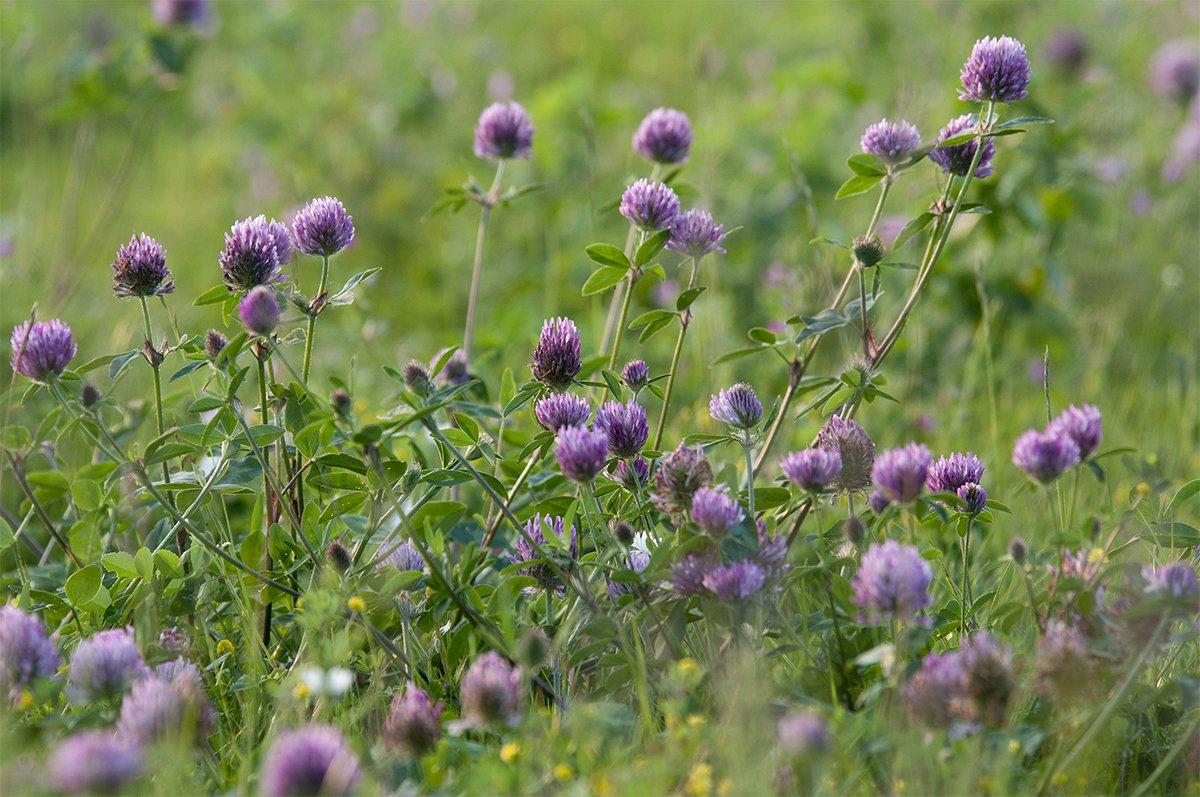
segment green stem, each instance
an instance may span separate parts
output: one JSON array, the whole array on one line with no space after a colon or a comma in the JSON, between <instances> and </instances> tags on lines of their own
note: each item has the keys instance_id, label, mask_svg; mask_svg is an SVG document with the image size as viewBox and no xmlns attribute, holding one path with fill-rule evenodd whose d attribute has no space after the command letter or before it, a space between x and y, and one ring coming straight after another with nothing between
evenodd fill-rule
<instances>
[{"instance_id":1,"label":"green stem","mask_svg":"<svg viewBox=\"0 0 1200 797\"><path fill-rule=\"evenodd\" d=\"M663 404L652 447L655 451L659 449L668 416L678 365L686 334L691 318L690 308L680 312L680 326L672 357L663 399ZM698 259L692 256L690 275L687 289L694 287L698 268Z\"/></svg>"},{"instance_id":2,"label":"green stem","mask_svg":"<svg viewBox=\"0 0 1200 797\"><path fill-rule=\"evenodd\" d=\"M860 294L860 315L863 357L869 359L872 353L870 344L871 336L869 324L867 304L867 290L865 276L865 267L859 262L855 269L858 274L858 278Z\"/></svg>"},{"instance_id":3,"label":"green stem","mask_svg":"<svg viewBox=\"0 0 1200 797\"><path fill-rule=\"evenodd\" d=\"M307 386L310 372L315 333L316 318L318 313L310 308L307 325L307 330L302 368L303 385ZM319 299L327 290L329 267L329 256L322 256L322 267L319 288L314 300Z\"/></svg>"},{"instance_id":4,"label":"green stem","mask_svg":"<svg viewBox=\"0 0 1200 797\"><path fill-rule=\"evenodd\" d=\"M609 370L615 370L620 350L623 334L627 320L628 312L633 292L641 273L639 268L635 266L630 269L624 294L622 300L616 328L614 334L613 346L610 356L608 366ZM639 233L639 246L643 236Z\"/></svg>"},{"instance_id":5,"label":"green stem","mask_svg":"<svg viewBox=\"0 0 1200 797\"><path fill-rule=\"evenodd\" d=\"M754 488L755 475L753 461L753 446L748 440L742 443L743 447L746 469L746 485L750 518L752 525L756 519Z\"/></svg>"},{"instance_id":6,"label":"green stem","mask_svg":"<svg viewBox=\"0 0 1200 797\"><path fill-rule=\"evenodd\" d=\"M263 502L264 536L269 541L264 547L264 573L269 576L273 567L273 563L269 548L270 518L272 499L272 493L269 475L270 451L263 450L263 481L264 497ZM256 354L258 375L261 423L265 425L269 423L267 396L266 359L268 355L265 348ZM270 599L269 586L264 585L261 592L264 605L262 639L264 648L269 648L270 644L272 619L272 604Z\"/></svg>"},{"instance_id":7,"label":"green stem","mask_svg":"<svg viewBox=\"0 0 1200 797\"><path fill-rule=\"evenodd\" d=\"M489 224L491 212L497 199L506 162L502 159L498 163L492 185L481 204L481 214L477 232L473 265L464 333L463 352L469 362L474 333L477 298L482 269L484 245Z\"/></svg>"},{"instance_id":8,"label":"green stem","mask_svg":"<svg viewBox=\"0 0 1200 797\"><path fill-rule=\"evenodd\" d=\"M968 516L968 523L966 531L960 541L962 560L962 580L960 588L960 637L965 639L967 632L967 605L970 600L969 550L970 535L972 520Z\"/></svg>"}]
</instances>

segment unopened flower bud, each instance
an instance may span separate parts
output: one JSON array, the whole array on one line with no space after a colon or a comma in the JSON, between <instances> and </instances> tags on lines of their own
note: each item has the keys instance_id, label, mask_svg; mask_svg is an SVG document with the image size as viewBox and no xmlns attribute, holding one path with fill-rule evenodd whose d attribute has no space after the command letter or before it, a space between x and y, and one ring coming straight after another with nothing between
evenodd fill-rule
<instances>
[{"instance_id":1,"label":"unopened flower bud","mask_svg":"<svg viewBox=\"0 0 1200 797\"><path fill-rule=\"evenodd\" d=\"M614 535L622 544L627 546L632 544L635 533L633 527L628 523L624 521L618 521L613 524L613 531Z\"/></svg>"},{"instance_id":2,"label":"unopened flower bud","mask_svg":"<svg viewBox=\"0 0 1200 797\"><path fill-rule=\"evenodd\" d=\"M348 417L352 409L353 403L351 396L344 389L335 389L330 396L330 402L338 415L344 418Z\"/></svg>"},{"instance_id":3,"label":"unopened flower bud","mask_svg":"<svg viewBox=\"0 0 1200 797\"><path fill-rule=\"evenodd\" d=\"M430 387L430 374L427 368L420 362L416 360L410 360L405 365L402 372L403 378L407 387L416 394L423 396L428 394Z\"/></svg>"},{"instance_id":4,"label":"unopened flower bud","mask_svg":"<svg viewBox=\"0 0 1200 797\"><path fill-rule=\"evenodd\" d=\"M550 650L550 641L541 629L535 627L527 630L518 642L518 648L517 653L520 663L531 671L539 669L546 660Z\"/></svg>"},{"instance_id":5,"label":"unopened flower bud","mask_svg":"<svg viewBox=\"0 0 1200 797\"><path fill-rule=\"evenodd\" d=\"M866 530L865 525L859 516L855 515L851 515L843 522L843 532L848 541L854 545L859 546L865 538Z\"/></svg>"},{"instance_id":6,"label":"unopened flower bud","mask_svg":"<svg viewBox=\"0 0 1200 797\"><path fill-rule=\"evenodd\" d=\"M149 364L153 367L158 367L163 362L164 358L163 354L157 350L149 340L145 340L143 346L143 354Z\"/></svg>"},{"instance_id":7,"label":"unopened flower bud","mask_svg":"<svg viewBox=\"0 0 1200 797\"><path fill-rule=\"evenodd\" d=\"M101 398L101 394L96 386L89 382L85 382L81 390L80 397L81 404L86 408L90 408L97 404Z\"/></svg>"},{"instance_id":8,"label":"unopened flower bud","mask_svg":"<svg viewBox=\"0 0 1200 797\"><path fill-rule=\"evenodd\" d=\"M350 555L346 548L339 542L335 540L329 544L325 552L331 563L341 572L345 572L351 567L352 563Z\"/></svg>"},{"instance_id":9,"label":"unopened flower bud","mask_svg":"<svg viewBox=\"0 0 1200 797\"><path fill-rule=\"evenodd\" d=\"M1010 542L1008 549L1009 556L1018 564L1023 565L1027 555L1027 546L1024 540L1020 537L1014 537Z\"/></svg>"},{"instance_id":10,"label":"unopened flower bud","mask_svg":"<svg viewBox=\"0 0 1200 797\"><path fill-rule=\"evenodd\" d=\"M204 347L206 355L211 359L216 359L228 343L227 338L218 331L210 329L206 335Z\"/></svg>"},{"instance_id":11,"label":"unopened flower bud","mask_svg":"<svg viewBox=\"0 0 1200 797\"><path fill-rule=\"evenodd\" d=\"M851 249L854 256L864 267L873 267L882 261L886 251L882 241L874 234L860 235L853 239Z\"/></svg>"}]
</instances>

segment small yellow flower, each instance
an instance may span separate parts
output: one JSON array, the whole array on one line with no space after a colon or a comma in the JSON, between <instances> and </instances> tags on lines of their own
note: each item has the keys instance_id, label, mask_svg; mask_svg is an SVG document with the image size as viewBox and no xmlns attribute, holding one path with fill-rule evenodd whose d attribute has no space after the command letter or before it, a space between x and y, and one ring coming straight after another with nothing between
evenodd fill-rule
<instances>
[{"instance_id":1,"label":"small yellow flower","mask_svg":"<svg viewBox=\"0 0 1200 797\"><path fill-rule=\"evenodd\" d=\"M1011 739L1008 745L1008 748L1011 753L1017 753L1021 748L1020 742L1015 739Z\"/></svg>"},{"instance_id":2,"label":"small yellow flower","mask_svg":"<svg viewBox=\"0 0 1200 797\"><path fill-rule=\"evenodd\" d=\"M611 797L613 794L613 787L611 782L605 775L599 775L592 781L592 793L598 797Z\"/></svg>"},{"instance_id":3,"label":"small yellow flower","mask_svg":"<svg viewBox=\"0 0 1200 797\"><path fill-rule=\"evenodd\" d=\"M692 728L703 726L706 721L705 717L699 714L692 714L687 717L687 724Z\"/></svg>"},{"instance_id":4,"label":"small yellow flower","mask_svg":"<svg viewBox=\"0 0 1200 797\"><path fill-rule=\"evenodd\" d=\"M360 614L366 611L366 603L361 597L355 596L348 599L347 604L348 608L352 611Z\"/></svg>"},{"instance_id":5,"label":"small yellow flower","mask_svg":"<svg viewBox=\"0 0 1200 797\"><path fill-rule=\"evenodd\" d=\"M1102 548L1096 547L1089 552L1088 558L1089 562L1094 564L1099 563L1103 563L1106 559L1106 553Z\"/></svg>"},{"instance_id":6,"label":"small yellow flower","mask_svg":"<svg viewBox=\"0 0 1200 797\"><path fill-rule=\"evenodd\" d=\"M712 768L709 764L702 762L694 765L685 784L685 792L693 797L706 797L712 792Z\"/></svg>"},{"instance_id":7,"label":"small yellow flower","mask_svg":"<svg viewBox=\"0 0 1200 797\"><path fill-rule=\"evenodd\" d=\"M521 749L520 745L515 742L508 742L501 747L499 754L501 760L505 763L512 763L520 755Z\"/></svg>"},{"instance_id":8,"label":"small yellow flower","mask_svg":"<svg viewBox=\"0 0 1200 797\"><path fill-rule=\"evenodd\" d=\"M563 781L570 780L574 775L574 771L570 765L564 762L554 766L553 775L556 780Z\"/></svg>"},{"instance_id":9,"label":"small yellow flower","mask_svg":"<svg viewBox=\"0 0 1200 797\"><path fill-rule=\"evenodd\" d=\"M1056 772L1051 779L1051 783L1056 786L1060 786L1067 782L1068 777L1065 773L1061 772Z\"/></svg>"},{"instance_id":10,"label":"small yellow flower","mask_svg":"<svg viewBox=\"0 0 1200 797\"><path fill-rule=\"evenodd\" d=\"M26 711L33 707L34 703L34 699L32 693L27 689L22 691L18 701L17 708L21 711Z\"/></svg>"},{"instance_id":11,"label":"small yellow flower","mask_svg":"<svg viewBox=\"0 0 1200 797\"><path fill-rule=\"evenodd\" d=\"M235 648L232 642L226 638L219 641L216 646L216 652L218 656L228 655L234 652Z\"/></svg>"},{"instance_id":12,"label":"small yellow flower","mask_svg":"<svg viewBox=\"0 0 1200 797\"><path fill-rule=\"evenodd\" d=\"M699 671L699 665L693 658L682 658L677 665L679 671L682 675L689 676Z\"/></svg>"},{"instance_id":13,"label":"small yellow flower","mask_svg":"<svg viewBox=\"0 0 1200 797\"><path fill-rule=\"evenodd\" d=\"M897 779L893 785L893 790L897 793L903 793L906 791L907 787L906 781L902 779Z\"/></svg>"},{"instance_id":14,"label":"small yellow flower","mask_svg":"<svg viewBox=\"0 0 1200 797\"><path fill-rule=\"evenodd\" d=\"M1136 489L1137 493L1141 495L1147 495L1151 491L1151 487L1148 483L1143 481L1137 484Z\"/></svg>"},{"instance_id":15,"label":"small yellow flower","mask_svg":"<svg viewBox=\"0 0 1200 797\"><path fill-rule=\"evenodd\" d=\"M293 697L298 700L306 700L311 696L312 692L311 688L304 681L296 684L292 691Z\"/></svg>"},{"instance_id":16,"label":"small yellow flower","mask_svg":"<svg viewBox=\"0 0 1200 797\"><path fill-rule=\"evenodd\" d=\"M721 797L727 797L732 794L733 786L732 780L729 778L724 778L717 784L717 794Z\"/></svg>"},{"instance_id":17,"label":"small yellow flower","mask_svg":"<svg viewBox=\"0 0 1200 797\"><path fill-rule=\"evenodd\" d=\"M978 783L978 787L981 792L988 793L990 792L991 786L990 779L985 776L979 778Z\"/></svg>"}]
</instances>

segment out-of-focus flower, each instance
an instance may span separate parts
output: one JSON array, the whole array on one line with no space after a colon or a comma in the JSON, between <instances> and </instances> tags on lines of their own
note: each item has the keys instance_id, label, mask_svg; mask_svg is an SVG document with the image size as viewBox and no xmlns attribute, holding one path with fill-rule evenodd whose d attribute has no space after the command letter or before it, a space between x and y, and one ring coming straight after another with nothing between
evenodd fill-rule
<instances>
[{"instance_id":1,"label":"out-of-focus flower","mask_svg":"<svg viewBox=\"0 0 1200 797\"><path fill-rule=\"evenodd\" d=\"M1159 95L1173 100L1184 106L1200 91L1200 49L1194 39L1179 39L1162 44L1153 57L1149 68L1148 77L1151 88Z\"/></svg>"},{"instance_id":2,"label":"out-of-focus flower","mask_svg":"<svg viewBox=\"0 0 1200 797\"><path fill-rule=\"evenodd\" d=\"M355 239L355 230L352 218L339 199L329 196L311 199L295 216L292 226L295 245L300 251L310 255L328 257L351 245Z\"/></svg>"},{"instance_id":3,"label":"out-of-focus flower","mask_svg":"<svg viewBox=\"0 0 1200 797\"><path fill-rule=\"evenodd\" d=\"M354 673L345 668L339 667L324 668L311 666L303 669L300 674L301 682L305 685L308 694L312 695L339 698L346 694L354 682Z\"/></svg>"},{"instance_id":4,"label":"out-of-focus flower","mask_svg":"<svg viewBox=\"0 0 1200 797\"><path fill-rule=\"evenodd\" d=\"M758 593L766 582L766 574L757 563L748 560L719 565L708 571L703 578L703 586L720 600L732 602L746 601Z\"/></svg>"},{"instance_id":5,"label":"out-of-focus flower","mask_svg":"<svg viewBox=\"0 0 1200 797\"><path fill-rule=\"evenodd\" d=\"M250 290L240 301L238 305L238 315L243 324L250 332L263 337L269 337L279 323L281 312L274 288L261 285Z\"/></svg>"},{"instance_id":6,"label":"out-of-focus flower","mask_svg":"<svg viewBox=\"0 0 1200 797\"><path fill-rule=\"evenodd\" d=\"M346 742L341 732L332 726L320 724L311 724L306 726L282 732L269 749L262 768L261 793L264 797L292 797L296 795L349 795L360 778L359 759Z\"/></svg>"},{"instance_id":7,"label":"out-of-focus flower","mask_svg":"<svg viewBox=\"0 0 1200 797\"><path fill-rule=\"evenodd\" d=\"M156 240L142 233L131 237L128 243L120 247L112 264L115 296L122 298L160 296L173 292L174 286L166 261L166 251Z\"/></svg>"},{"instance_id":8,"label":"out-of-focus flower","mask_svg":"<svg viewBox=\"0 0 1200 797\"><path fill-rule=\"evenodd\" d=\"M61 375L75 354L77 349L70 327L57 318L46 321L27 321L15 326L11 335L11 366L14 372L36 381L47 382Z\"/></svg>"},{"instance_id":9,"label":"out-of-focus flower","mask_svg":"<svg viewBox=\"0 0 1200 797\"><path fill-rule=\"evenodd\" d=\"M920 135L917 127L904 120L894 122L884 119L867 127L860 139L860 146L863 152L877 157L889 164L895 164L905 161L920 145Z\"/></svg>"},{"instance_id":10,"label":"out-of-focus flower","mask_svg":"<svg viewBox=\"0 0 1200 797\"><path fill-rule=\"evenodd\" d=\"M464 675L460 684L460 697L464 720L473 727L482 728L498 724L515 725L520 718L522 697L524 686L524 674L522 668L512 666L496 652L487 652L476 659Z\"/></svg>"},{"instance_id":11,"label":"out-of-focus flower","mask_svg":"<svg viewBox=\"0 0 1200 797\"><path fill-rule=\"evenodd\" d=\"M148 669L135 641L132 628L123 628L101 631L80 642L72 656L67 692L73 702L81 704L94 700L120 696L135 682L147 675Z\"/></svg>"},{"instance_id":12,"label":"out-of-focus flower","mask_svg":"<svg viewBox=\"0 0 1200 797\"><path fill-rule=\"evenodd\" d=\"M718 566L718 561L714 552L704 551L704 552L688 554L672 565L670 581L673 589L678 595L687 596L700 594L705 591L704 579L711 570Z\"/></svg>"},{"instance_id":13,"label":"out-of-focus flower","mask_svg":"<svg viewBox=\"0 0 1200 797\"><path fill-rule=\"evenodd\" d=\"M835 450L827 450L820 448L812 448L787 454L781 461L780 466L784 476L798 488L807 491L820 491L832 482L842 470L841 454Z\"/></svg>"},{"instance_id":14,"label":"out-of-focus flower","mask_svg":"<svg viewBox=\"0 0 1200 797\"><path fill-rule=\"evenodd\" d=\"M1146 582L1145 591L1149 594L1162 597L1174 601L1183 603L1190 602L1193 611L1196 607L1196 600L1200 592L1195 568L1186 562L1179 561L1160 566L1143 568L1142 575Z\"/></svg>"},{"instance_id":15,"label":"out-of-focus flower","mask_svg":"<svg viewBox=\"0 0 1200 797\"><path fill-rule=\"evenodd\" d=\"M524 568L521 572L534 578L544 587L554 586L557 578L552 568L543 561L542 554L529 542L530 537L540 547L546 549L548 555L555 555L558 549L549 545L547 531L567 546L567 556L573 561L578 556L578 538L576 529L572 526L567 534L564 530L564 518L558 516L542 515L538 513L524 525L525 535L517 534L514 546L514 554L509 558L514 562L539 562Z\"/></svg>"},{"instance_id":16,"label":"out-of-focus flower","mask_svg":"<svg viewBox=\"0 0 1200 797\"><path fill-rule=\"evenodd\" d=\"M50 779L57 792L76 795L115 794L121 791L140 775L142 768L142 754L139 746L116 736L108 730L85 730L77 733L61 741L52 752L49 761Z\"/></svg>"},{"instance_id":17,"label":"out-of-focus flower","mask_svg":"<svg viewBox=\"0 0 1200 797\"><path fill-rule=\"evenodd\" d=\"M214 714L212 706L204 692L199 672L194 665L185 662L159 674L155 674L138 681L123 700L117 726L118 735L136 743L149 745L161 740L174 738L201 741L213 730Z\"/></svg>"},{"instance_id":18,"label":"out-of-focus flower","mask_svg":"<svg viewBox=\"0 0 1200 797\"><path fill-rule=\"evenodd\" d=\"M436 376L439 383L444 386L455 386L463 384L470 380L471 376L465 351L458 349L452 353ZM440 360L444 350L435 360Z\"/></svg>"},{"instance_id":19,"label":"out-of-focus flower","mask_svg":"<svg viewBox=\"0 0 1200 797\"><path fill-rule=\"evenodd\" d=\"M890 540L880 544L874 544L864 553L853 582L854 591L853 602L863 610L865 618L872 623L887 620L911 620L932 601L927 590L933 575L931 569L916 548Z\"/></svg>"},{"instance_id":20,"label":"out-of-focus flower","mask_svg":"<svg viewBox=\"0 0 1200 797\"><path fill-rule=\"evenodd\" d=\"M721 537L733 526L741 522L746 515L735 499L730 496L725 488L704 486L699 488L694 494L691 504L691 515L693 522L711 536L717 538Z\"/></svg>"},{"instance_id":21,"label":"out-of-focus flower","mask_svg":"<svg viewBox=\"0 0 1200 797\"><path fill-rule=\"evenodd\" d=\"M877 515L881 514L892 502L884 493L878 490L874 490L869 495L867 501L869 508Z\"/></svg>"},{"instance_id":22,"label":"out-of-focus flower","mask_svg":"<svg viewBox=\"0 0 1200 797\"><path fill-rule=\"evenodd\" d=\"M1027 88L1031 78L1031 70L1024 45L1007 35L996 38L986 37L975 42L971 54L960 71L962 87L959 92L960 99L979 102L988 101L1011 103L1025 98L1028 94Z\"/></svg>"},{"instance_id":23,"label":"out-of-focus flower","mask_svg":"<svg viewBox=\"0 0 1200 797\"><path fill-rule=\"evenodd\" d=\"M1078 446L1070 436L1051 431L1028 430L1019 437L1015 443L1012 458L1013 462L1030 476L1043 484L1052 482L1065 471L1078 464L1080 460L1080 451Z\"/></svg>"},{"instance_id":24,"label":"out-of-focus flower","mask_svg":"<svg viewBox=\"0 0 1200 797\"><path fill-rule=\"evenodd\" d=\"M1009 700L1015 687L1011 659L1011 651L1000 643L988 631L977 631L971 635L962 646L959 653L964 676L964 693L970 704L967 718L995 726L1003 725Z\"/></svg>"},{"instance_id":25,"label":"out-of-focus flower","mask_svg":"<svg viewBox=\"0 0 1200 797\"><path fill-rule=\"evenodd\" d=\"M712 483L713 477L711 465L699 446L689 446L681 442L676 449L665 456L659 463L655 473L655 491L651 498L659 509L667 513L675 524L683 522L690 514L693 496L699 488Z\"/></svg>"},{"instance_id":26,"label":"out-of-focus flower","mask_svg":"<svg viewBox=\"0 0 1200 797\"><path fill-rule=\"evenodd\" d=\"M927 447L918 443L911 443L905 446L884 451L875 460L872 469L872 481L876 489L890 501L906 504L912 503L919 497L925 484L932 461L931 455Z\"/></svg>"},{"instance_id":27,"label":"out-of-focus flower","mask_svg":"<svg viewBox=\"0 0 1200 797\"><path fill-rule=\"evenodd\" d=\"M631 492L638 493L641 486L649 482L650 469L649 465L645 459L639 456L631 459L622 459L617 462L612 471L611 475L614 480Z\"/></svg>"},{"instance_id":28,"label":"out-of-focus flower","mask_svg":"<svg viewBox=\"0 0 1200 797\"><path fill-rule=\"evenodd\" d=\"M698 209L692 209L678 214L670 223L671 234L667 247L682 254L698 259L714 252L724 254L725 250L721 245L724 239L724 230L722 225L717 225L709 213Z\"/></svg>"},{"instance_id":29,"label":"out-of-focus flower","mask_svg":"<svg viewBox=\"0 0 1200 797\"><path fill-rule=\"evenodd\" d=\"M530 366L534 378L556 391L561 392L570 386L582 367L580 334L573 321L565 317L556 317L544 321L537 344L532 354Z\"/></svg>"},{"instance_id":30,"label":"out-of-focus flower","mask_svg":"<svg viewBox=\"0 0 1200 797\"><path fill-rule=\"evenodd\" d=\"M560 429L556 436L555 453L558 462L564 474L570 479L581 482L590 482L603 470L609 446L607 434L599 429L592 430L568 426Z\"/></svg>"},{"instance_id":31,"label":"out-of-focus flower","mask_svg":"<svg viewBox=\"0 0 1200 797\"><path fill-rule=\"evenodd\" d=\"M920 668L903 688L904 700L910 714L918 723L934 728L947 728L956 718L956 705L963 693L965 677L960 655L956 652L941 653L930 653L925 656Z\"/></svg>"},{"instance_id":32,"label":"out-of-focus flower","mask_svg":"<svg viewBox=\"0 0 1200 797\"><path fill-rule=\"evenodd\" d=\"M169 654L180 655L186 652L190 644L187 634L181 629L176 626L170 626L163 629L159 638L159 646Z\"/></svg>"},{"instance_id":33,"label":"out-of-focus flower","mask_svg":"<svg viewBox=\"0 0 1200 797\"><path fill-rule=\"evenodd\" d=\"M1085 459L1095 451L1101 441L1102 433L1102 416L1100 410L1092 405L1087 404L1080 406L1071 405L1061 412L1047 427L1048 432L1068 437L1073 440L1078 448L1080 459Z\"/></svg>"},{"instance_id":34,"label":"out-of-focus flower","mask_svg":"<svg viewBox=\"0 0 1200 797\"><path fill-rule=\"evenodd\" d=\"M651 111L642 121L632 138L633 149L640 156L656 163L667 164L681 163L687 160L693 137L692 127L688 116L683 112L669 108L661 107Z\"/></svg>"},{"instance_id":35,"label":"out-of-focus flower","mask_svg":"<svg viewBox=\"0 0 1200 797\"><path fill-rule=\"evenodd\" d=\"M710 414L714 419L739 430L749 430L758 424L764 413L764 409L753 388L745 383L738 383L711 396L709 404Z\"/></svg>"},{"instance_id":36,"label":"out-of-focus flower","mask_svg":"<svg viewBox=\"0 0 1200 797\"><path fill-rule=\"evenodd\" d=\"M632 542L626 561L629 570L639 574L644 572L650 563L650 554L645 533L639 533ZM615 600L621 596L633 592L631 584L609 580L607 584L607 591L611 599Z\"/></svg>"},{"instance_id":37,"label":"out-of-focus flower","mask_svg":"<svg viewBox=\"0 0 1200 797\"><path fill-rule=\"evenodd\" d=\"M955 452L946 457L940 457L930 465L926 479L926 486L932 492L957 492L959 488L969 483L980 484L985 471L984 463L973 453L961 453Z\"/></svg>"},{"instance_id":38,"label":"out-of-focus flower","mask_svg":"<svg viewBox=\"0 0 1200 797\"><path fill-rule=\"evenodd\" d=\"M1044 698L1055 699L1085 693L1094 683L1096 664L1090 653L1085 634L1076 627L1058 619L1052 619L1047 625L1045 633L1037 642L1034 679L1036 691Z\"/></svg>"},{"instance_id":39,"label":"out-of-focus flower","mask_svg":"<svg viewBox=\"0 0 1200 797\"><path fill-rule=\"evenodd\" d=\"M535 129L529 115L522 105L516 102L493 103L481 113L474 132L474 152L478 157L492 160L519 159L529 159L532 155L532 146Z\"/></svg>"},{"instance_id":40,"label":"out-of-focus flower","mask_svg":"<svg viewBox=\"0 0 1200 797\"><path fill-rule=\"evenodd\" d=\"M394 568L401 571L423 571L426 563L411 540L405 541L380 562L381 567L385 566Z\"/></svg>"},{"instance_id":41,"label":"out-of-focus flower","mask_svg":"<svg viewBox=\"0 0 1200 797\"><path fill-rule=\"evenodd\" d=\"M639 180L625 190L619 206L619 212L634 225L646 232L655 232L668 228L680 212L679 198L671 188L664 184L643 178Z\"/></svg>"},{"instance_id":42,"label":"out-of-focus flower","mask_svg":"<svg viewBox=\"0 0 1200 797\"><path fill-rule=\"evenodd\" d=\"M3 605L0 609L0 698L14 698L36 679L53 676L60 661L54 640L47 637L42 620L13 606Z\"/></svg>"},{"instance_id":43,"label":"out-of-focus flower","mask_svg":"<svg viewBox=\"0 0 1200 797\"><path fill-rule=\"evenodd\" d=\"M647 417L644 407L632 400L624 404L617 402L607 402L597 410L594 427L606 433L610 450L616 457L627 458L637 455L646 443L649 433Z\"/></svg>"},{"instance_id":44,"label":"out-of-focus flower","mask_svg":"<svg viewBox=\"0 0 1200 797\"><path fill-rule=\"evenodd\" d=\"M153 18L159 25L168 26L200 26L205 24L209 21L212 11L212 5L211 0L152 0L151 5Z\"/></svg>"},{"instance_id":45,"label":"out-of-focus flower","mask_svg":"<svg viewBox=\"0 0 1200 797\"><path fill-rule=\"evenodd\" d=\"M800 756L821 752L827 749L830 743L830 736L826 719L817 711L809 709L799 709L789 711L781 717L777 724L776 738L780 748L789 755Z\"/></svg>"},{"instance_id":46,"label":"out-of-focus flower","mask_svg":"<svg viewBox=\"0 0 1200 797\"><path fill-rule=\"evenodd\" d=\"M972 139L956 145L935 147L929 154L929 158L947 173L962 176L967 175L979 144L977 140ZM975 129L977 121L973 114L965 114L951 120L940 130L935 143L939 143ZM994 170L992 161L995 155L995 142L991 139L986 139L983 144L983 150L973 176L981 179L989 176Z\"/></svg>"},{"instance_id":47,"label":"out-of-focus flower","mask_svg":"<svg viewBox=\"0 0 1200 797\"><path fill-rule=\"evenodd\" d=\"M581 427L586 426L591 414L590 407L585 399L570 393L559 393L541 399L534 405L534 413L539 424L549 431L557 433L561 429L568 426Z\"/></svg>"},{"instance_id":48,"label":"out-of-focus flower","mask_svg":"<svg viewBox=\"0 0 1200 797\"><path fill-rule=\"evenodd\" d=\"M1044 52L1046 61L1053 67L1066 74L1077 74L1087 62L1089 51L1089 44L1083 33L1075 28L1064 28L1055 32L1046 43Z\"/></svg>"},{"instance_id":49,"label":"out-of-focus flower","mask_svg":"<svg viewBox=\"0 0 1200 797\"><path fill-rule=\"evenodd\" d=\"M1162 171L1163 178L1169 182L1178 182L1200 162L1200 96L1193 99L1188 117L1182 124L1173 141L1171 153L1164 165Z\"/></svg>"},{"instance_id":50,"label":"out-of-focus flower","mask_svg":"<svg viewBox=\"0 0 1200 797\"><path fill-rule=\"evenodd\" d=\"M434 748L441 737L441 715L444 704L440 701L434 702L427 693L410 680L402 691L394 695L383 729L383 735L387 744L412 757L418 757Z\"/></svg>"},{"instance_id":51,"label":"out-of-focus flower","mask_svg":"<svg viewBox=\"0 0 1200 797\"><path fill-rule=\"evenodd\" d=\"M835 483L840 489L849 491L862 489L870 484L872 466L874 462L876 449L872 440L858 423L852 419L846 419L834 414L826 422L818 434L816 443L817 447L827 451L835 451L840 455L842 466Z\"/></svg>"}]
</instances>

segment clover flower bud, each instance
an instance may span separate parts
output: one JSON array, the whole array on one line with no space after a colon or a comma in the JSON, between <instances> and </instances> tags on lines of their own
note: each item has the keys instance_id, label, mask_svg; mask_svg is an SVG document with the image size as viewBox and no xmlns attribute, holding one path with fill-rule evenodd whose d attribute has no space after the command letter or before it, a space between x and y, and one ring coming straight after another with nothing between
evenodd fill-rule
<instances>
[{"instance_id":1,"label":"clover flower bud","mask_svg":"<svg viewBox=\"0 0 1200 797\"><path fill-rule=\"evenodd\" d=\"M886 253L886 248L878 236L873 234L856 236L852 241L851 250L856 260L864 267L873 267L882 261Z\"/></svg>"},{"instance_id":2,"label":"clover flower bud","mask_svg":"<svg viewBox=\"0 0 1200 797\"><path fill-rule=\"evenodd\" d=\"M656 163L665 164L681 163L687 160L693 136L690 120L685 113L671 108L660 107L651 111L641 122L632 139L633 150L640 156Z\"/></svg>"}]
</instances>

